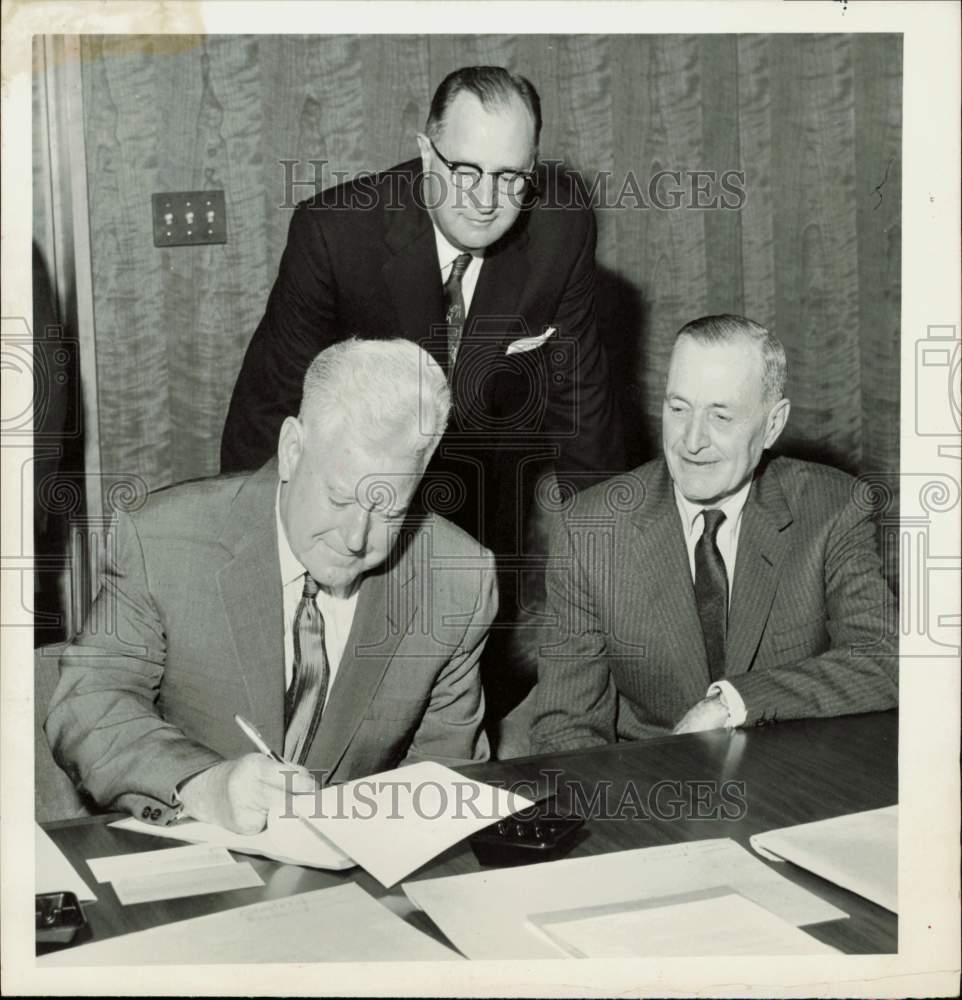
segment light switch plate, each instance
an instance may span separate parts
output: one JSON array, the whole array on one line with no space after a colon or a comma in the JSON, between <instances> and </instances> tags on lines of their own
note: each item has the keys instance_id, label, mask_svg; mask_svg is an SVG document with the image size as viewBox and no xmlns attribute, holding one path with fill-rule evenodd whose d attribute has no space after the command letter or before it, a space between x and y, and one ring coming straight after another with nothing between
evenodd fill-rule
<instances>
[{"instance_id":1,"label":"light switch plate","mask_svg":"<svg viewBox=\"0 0 962 1000\"><path fill-rule=\"evenodd\" d=\"M227 243L225 194L223 190L155 193L151 197L155 246L182 246Z\"/></svg>"}]
</instances>

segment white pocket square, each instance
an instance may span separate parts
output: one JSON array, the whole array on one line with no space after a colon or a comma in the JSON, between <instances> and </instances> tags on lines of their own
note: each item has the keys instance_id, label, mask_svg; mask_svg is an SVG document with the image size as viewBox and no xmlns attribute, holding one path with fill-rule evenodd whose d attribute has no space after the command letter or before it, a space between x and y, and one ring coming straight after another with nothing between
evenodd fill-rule
<instances>
[{"instance_id":1,"label":"white pocket square","mask_svg":"<svg viewBox=\"0 0 962 1000\"><path fill-rule=\"evenodd\" d=\"M526 352L537 348L544 344L557 330L553 327L549 327L543 334L536 336L521 338L512 342L507 348L505 354L509 355Z\"/></svg>"}]
</instances>

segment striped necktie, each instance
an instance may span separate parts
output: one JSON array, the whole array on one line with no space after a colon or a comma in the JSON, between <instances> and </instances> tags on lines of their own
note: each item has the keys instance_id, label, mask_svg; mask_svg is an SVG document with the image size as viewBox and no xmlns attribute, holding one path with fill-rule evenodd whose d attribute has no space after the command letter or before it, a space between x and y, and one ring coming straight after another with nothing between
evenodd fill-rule
<instances>
[{"instance_id":1,"label":"striped necktie","mask_svg":"<svg viewBox=\"0 0 962 1000\"><path fill-rule=\"evenodd\" d=\"M294 650L293 677L285 698L285 724L284 759L290 762L303 765L306 760L322 714L330 678L330 671L324 643L325 629L324 620L315 600L319 586L309 573L305 573L302 596L296 611L292 629Z\"/></svg>"},{"instance_id":2,"label":"striped necktie","mask_svg":"<svg viewBox=\"0 0 962 1000\"><path fill-rule=\"evenodd\" d=\"M695 594L698 613L701 624L711 680L715 681L724 676L726 648L728 603L728 582L726 568L717 543L717 533L726 516L723 511L716 509L703 510L704 528L695 548Z\"/></svg>"},{"instance_id":3,"label":"striped necktie","mask_svg":"<svg viewBox=\"0 0 962 1000\"><path fill-rule=\"evenodd\" d=\"M450 274L443 287L444 299L446 307L447 340L448 356L448 372L453 372L458 351L466 312L461 283L463 275L472 259L472 254L462 253L455 258Z\"/></svg>"}]
</instances>

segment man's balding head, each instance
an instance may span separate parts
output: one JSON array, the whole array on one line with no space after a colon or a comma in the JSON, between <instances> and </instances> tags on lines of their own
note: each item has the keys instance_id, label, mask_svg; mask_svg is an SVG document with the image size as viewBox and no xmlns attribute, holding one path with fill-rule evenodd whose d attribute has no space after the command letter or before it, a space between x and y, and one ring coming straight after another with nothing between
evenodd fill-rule
<instances>
[{"instance_id":1,"label":"man's balding head","mask_svg":"<svg viewBox=\"0 0 962 1000\"><path fill-rule=\"evenodd\" d=\"M439 85L432 99L424 133L436 140L441 135L450 106L458 94L468 94L477 100L485 110L491 112L510 108L516 100L525 108L530 116L533 132L533 143L536 151L539 142L542 123L540 98L534 86L527 78L496 66L469 66L453 71Z\"/></svg>"}]
</instances>

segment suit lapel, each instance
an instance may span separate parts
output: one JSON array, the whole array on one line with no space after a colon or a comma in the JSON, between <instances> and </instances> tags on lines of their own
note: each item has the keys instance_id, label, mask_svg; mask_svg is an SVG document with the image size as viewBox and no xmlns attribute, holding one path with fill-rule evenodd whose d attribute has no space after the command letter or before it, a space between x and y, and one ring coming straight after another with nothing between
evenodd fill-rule
<instances>
[{"instance_id":1,"label":"suit lapel","mask_svg":"<svg viewBox=\"0 0 962 1000\"><path fill-rule=\"evenodd\" d=\"M238 674L247 702L246 715L261 731L270 746L281 747L283 739L284 657L282 588L278 558L274 506L278 479L275 461L250 476L238 493L219 541L234 555L217 574L217 581L233 640Z\"/></svg>"},{"instance_id":2,"label":"suit lapel","mask_svg":"<svg viewBox=\"0 0 962 1000\"><path fill-rule=\"evenodd\" d=\"M530 264L522 249L527 238L523 229L489 250L484 260L463 329L452 385L455 407L455 426L465 429L491 429L491 415L496 409L492 398L497 380L493 378L479 378L478 373L497 373L502 369L506 346L514 340L542 332L528 329L521 316L518 304L528 278Z\"/></svg>"},{"instance_id":3,"label":"suit lapel","mask_svg":"<svg viewBox=\"0 0 962 1000\"><path fill-rule=\"evenodd\" d=\"M367 576L362 582L352 626L307 764L311 770L333 773L344 755L367 710L416 610L416 587L410 585L415 565L408 552L415 547L412 539L412 544L392 557L382 571Z\"/></svg>"},{"instance_id":4,"label":"suit lapel","mask_svg":"<svg viewBox=\"0 0 962 1000\"><path fill-rule=\"evenodd\" d=\"M487 334L486 326L493 318L498 324L492 329L511 339L535 335L542 331L506 328L506 317L513 317L518 314L517 303L527 282L530 269L529 260L523 251L527 241L526 229L509 233L501 242L488 250L484 259L466 319L465 330L470 334ZM524 224L519 221L516 226Z\"/></svg>"},{"instance_id":5,"label":"suit lapel","mask_svg":"<svg viewBox=\"0 0 962 1000\"><path fill-rule=\"evenodd\" d=\"M760 471L757 475L745 507L740 532L729 617L726 663L726 675L745 673L751 665L769 615L791 541L791 532L787 529L792 521L792 515L777 480L773 474Z\"/></svg>"},{"instance_id":6,"label":"suit lapel","mask_svg":"<svg viewBox=\"0 0 962 1000\"><path fill-rule=\"evenodd\" d=\"M414 194L420 184L420 172L399 192L400 211L386 211L387 225L385 240L391 254L382 267L382 276L390 292L404 335L431 353L442 367L446 366L446 337L443 333L444 311L439 262L433 226L427 211L415 203Z\"/></svg>"},{"instance_id":7,"label":"suit lapel","mask_svg":"<svg viewBox=\"0 0 962 1000\"><path fill-rule=\"evenodd\" d=\"M667 467L662 460L657 474L652 478L649 500L633 515L632 522L642 532L636 540L635 565L651 575L656 617L667 633L662 639L665 648L669 649L679 677L689 677L693 683L693 689L703 693L709 682L709 672L695 600L687 549Z\"/></svg>"}]
</instances>

